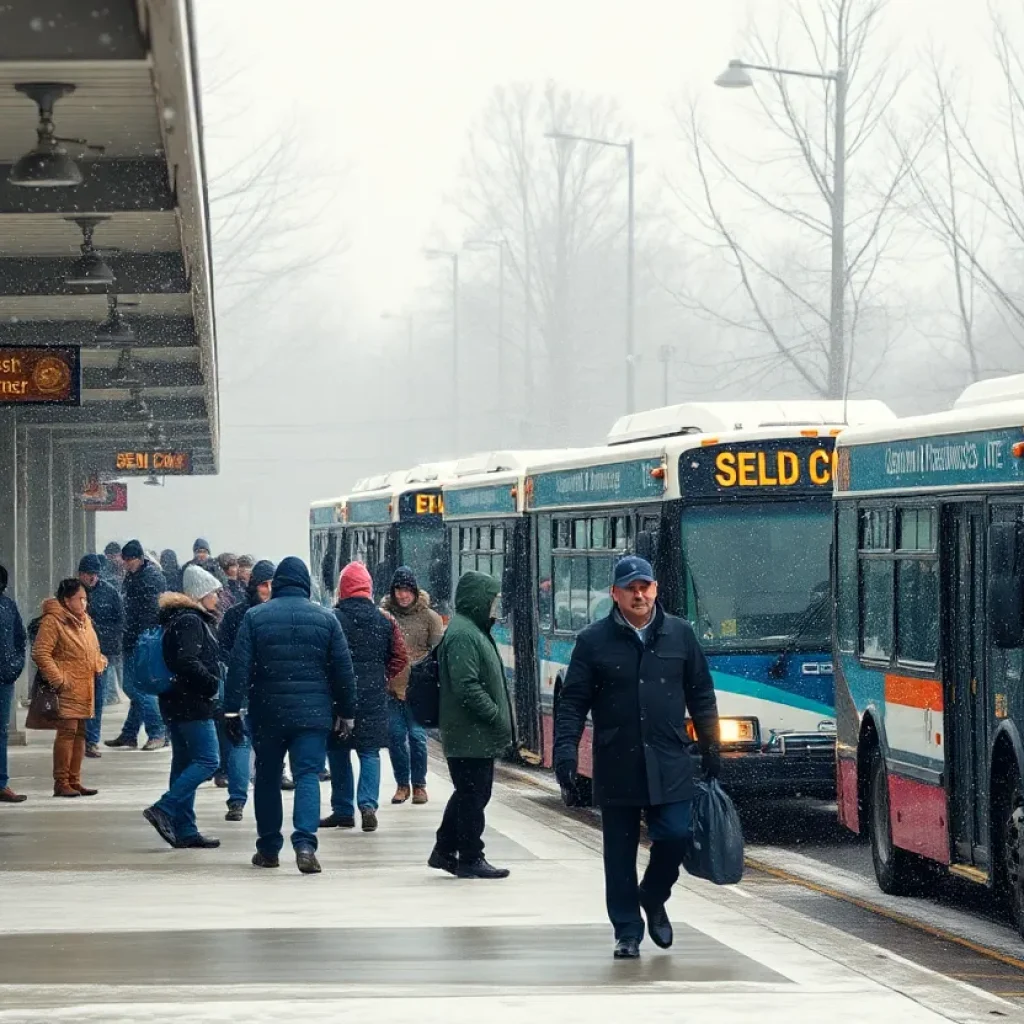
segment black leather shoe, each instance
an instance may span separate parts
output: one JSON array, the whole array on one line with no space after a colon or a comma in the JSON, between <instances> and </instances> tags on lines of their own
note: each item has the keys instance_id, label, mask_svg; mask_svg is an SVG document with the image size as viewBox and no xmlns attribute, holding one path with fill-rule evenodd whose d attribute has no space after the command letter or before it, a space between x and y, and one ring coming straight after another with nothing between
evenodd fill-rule
<instances>
[{"instance_id":1,"label":"black leather shoe","mask_svg":"<svg viewBox=\"0 0 1024 1024\"><path fill-rule=\"evenodd\" d=\"M672 946L674 938L673 929L665 908L664 904L658 905L645 898L645 894L641 888L640 895L640 902L647 919L648 932L655 945L665 950Z\"/></svg>"},{"instance_id":2,"label":"black leather shoe","mask_svg":"<svg viewBox=\"0 0 1024 1024\"><path fill-rule=\"evenodd\" d=\"M503 879L508 877L510 873L509 869L497 868L489 864L482 856L480 859L468 864L459 864L457 876L461 878L494 879Z\"/></svg>"},{"instance_id":3,"label":"black leather shoe","mask_svg":"<svg viewBox=\"0 0 1024 1024\"><path fill-rule=\"evenodd\" d=\"M279 857L267 855L261 852L257 851L253 856L251 860L253 866L264 868L277 868L280 866Z\"/></svg>"},{"instance_id":4,"label":"black leather shoe","mask_svg":"<svg viewBox=\"0 0 1024 1024\"><path fill-rule=\"evenodd\" d=\"M299 847L295 850L297 867L299 871L304 874L315 874L321 872L321 867L313 849L307 846Z\"/></svg>"},{"instance_id":5,"label":"black leather shoe","mask_svg":"<svg viewBox=\"0 0 1024 1024\"><path fill-rule=\"evenodd\" d=\"M212 837L208 837L201 834L197 834L175 842L175 847L181 849L215 849L220 847L221 843L219 839Z\"/></svg>"},{"instance_id":6,"label":"black leather shoe","mask_svg":"<svg viewBox=\"0 0 1024 1024\"><path fill-rule=\"evenodd\" d=\"M243 813L244 805L237 802L229 802L225 820L231 822L243 821Z\"/></svg>"},{"instance_id":7,"label":"black leather shoe","mask_svg":"<svg viewBox=\"0 0 1024 1024\"><path fill-rule=\"evenodd\" d=\"M618 960L637 959L640 957L640 945L639 940L632 938L624 938L617 941L614 948L613 957Z\"/></svg>"},{"instance_id":8,"label":"black leather shoe","mask_svg":"<svg viewBox=\"0 0 1024 1024\"><path fill-rule=\"evenodd\" d=\"M213 776L213 781L216 788L228 788L228 778L226 773L218 772Z\"/></svg>"},{"instance_id":9,"label":"black leather shoe","mask_svg":"<svg viewBox=\"0 0 1024 1024\"><path fill-rule=\"evenodd\" d=\"M154 805L144 810L143 815L168 845L175 847L177 843L173 822L165 812Z\"/></svg>"},{"instance_id":10,"label":"black leather shoe","mask_svg":"<svg viewBox=\"0 0 1024 1024\"><path fill-rule=\"evenodd\" d=\"M124 737L119 736L114 739L105 741L104 745L109 748L139 749L137 741L125 739Z\"/></svg>"},{"instance_id":11,"label":"black leather shoe","mask_svg":"<svg viewBox=\"0 0 1024 1024\"><path fill-rule=\"evenodd\" d=\"M447 872L452 875L458 875L459 866L457 857L453 855L443 853L435 848L430 855L427 863L430 868Z\"/></svg>"},{"instance_id":12,"label":"black leather shoe","mask_svg":"<svg viewBox=\"0 0 1024 1024\"><path fill-rule=\"evenodd\" d=\"M320 820L319 825L320 828L334 828L355 829L355 820L354 816L348 816L332 813L331 815Z\"/></svg>"}]
</instances>

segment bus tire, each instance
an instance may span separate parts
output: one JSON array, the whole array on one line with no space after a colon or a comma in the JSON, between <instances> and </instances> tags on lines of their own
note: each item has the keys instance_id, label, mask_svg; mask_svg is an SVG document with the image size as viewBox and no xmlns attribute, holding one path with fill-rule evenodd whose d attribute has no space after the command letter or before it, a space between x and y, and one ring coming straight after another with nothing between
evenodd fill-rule
<instances>
[{"instance_id":1,"label":"bus tire","mask_svg":"<svg viewBox=\"0 0 1024 1024\"><path fill-rule=\"evenodd\" d=\"M867 821L874 869L879 888L888 895L905 896L920 892L923 886L923 864L917 856L894 845L892 835L887 772L881 750L877 745L872 749L869 760Z\"/></svg>"},{"instance_id":2,"label":"bus tire","mask_svg":"<svg viewBox=\"0 0 1024 1024\"><path fill-rule=\"evenodd\" d=\"M1024 792L1019 773L1015 770L1003 789L1005 796L1000 802L1000 843L1001 863L996 866L1000 876L1001 886L1009 901L1011 914L1015 926L1024 937Z\"/></svg>"}]
</instances>

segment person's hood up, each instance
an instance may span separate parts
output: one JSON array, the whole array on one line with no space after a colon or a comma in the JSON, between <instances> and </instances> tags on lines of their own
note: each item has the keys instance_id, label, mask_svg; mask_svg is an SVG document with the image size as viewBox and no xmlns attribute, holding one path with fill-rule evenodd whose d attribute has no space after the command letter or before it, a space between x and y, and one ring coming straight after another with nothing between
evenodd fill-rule
<instances>
[{"instance_id":1,"label":"person's hood up","mask_svg":"<svg viewBox=\"0 0 1024 1024\"><path fill-rule=\"evenodd\" d=\"M338 600L342 601L357 597L361 598L372 599L373 585L369 572L363 564L358 562L350 562L342 571L339 582Z\"/></svg>"},{"instance_id":2,"label":"person's hood up","mask_svg":"<svg viewBox=\"0 0 1024 1024\"><path fill-rule=\"evenodd\" d=\"M8 585L9 579L8 571L4 565L0 565L0 596L4 593Z\"/></svg>"},{"instance_id":3,"label":"person's hood up","mask_svg":"<svg viewBox=\"0 0 1024 1024\"><path fill-rule=\"evenodd\" d=\"M41 616L51 615L63 622L69 625L80 625L82 620L77 619L56 597L51 597L43 600L41 607Z\"/></svg>"},{"instance_id":4,"label":"person's hood up","mask_svg":"<svg viewBox=\"0 0 1024 1024\"><path fill-rule=\"evenodd\" d=\"M274 573L272 587L272 597L289 596L296 596L296 591L300 591L307 599L311 595L311 581L309 572L302 560L296 556L288 556L282 560Z\"/></svg>"},{"instance_id":5,"label":"person's hood up","mask_svg":"<svg viewBox=\"0 0 1024 1024\"><path fill-rule=\"evenodd\" d=\"M416 600L407 608L401 607L395 599L392 593L387 594L382 602L381 607L390 614L401 617L414 614L430 608L430 596L428 592L422 589L418 591Z\"/></svg>"},{"instance_id":6,"label":"person's hood up","mask_svg":"<svg viewBox=\"0 0 1024 1024\"><path fill-rule=\"evenodd\" d=\"M460 579L457 586L455 598L455 611L469 619L485 633L489 630L491 618L490 613L491 606L500 592L500 585L498 580L491 576L477 571L467 571Z\"/></svg>"},{"instance_id":7,"label":"person's hood up","mask_svg":"<svg viewBox=\"0 0 1024 1024\"><path fill-rule=\"evenodd\" d=\"M216 616L208 611L195 599L183 593L168 591L159 595L158 601L160 625L166 625L178 615L186 611L194 612L210 623L216 622Z\"/></svg>"},{"instance_id":8,"label":"person's hood up","mask_svg":"<svg viewBox=\"0 0 1024 1024\"><path fill-rule=\"evenodd\" d=\"M393 597L395 590L400 588L409 590L418 596L419 594L419 586L415 575L412 569L408 566L398 566L393 576L389 590L389 592Z\"/></svg>"},{"instance_id":9,"label":"person's hood up","mask_svg":"<svg viewBox=\"0 0 1024 1024\"><path fill-rule=\"evenodd\" d=\"M160 554L160 566L165 573L170 572L177 572L180 568L178 558L175 551L171 549L165 549Z\"/></svg>"}]
</instances>

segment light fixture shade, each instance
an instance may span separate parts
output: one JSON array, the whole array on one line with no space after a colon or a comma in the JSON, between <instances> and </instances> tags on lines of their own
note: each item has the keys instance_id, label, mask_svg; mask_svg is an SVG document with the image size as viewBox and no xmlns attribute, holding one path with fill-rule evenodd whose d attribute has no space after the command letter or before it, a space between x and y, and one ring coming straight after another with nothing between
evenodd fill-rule
<instances>
[{"instance_id":1,"label":"light fixture shade","mask_svg":"<svg viewBox=\"0 0 1024 1024\"><path fill-rule=\"evenodd\" d=\"M94 339L95 343L101 345L133 345L137 340L132 328L116 309L97 329Z\"/></svg>"},{"instance_id":2,"label":"light fixture shade","mask_svg":"<svg viewBox=\"0 0 1024 1024\"><path fill-rule=\"evenodd\" d=\"M78 258L73 269L65 279L65 284L71 287L90 288L108 288L113 285L115 278L114 273L101 254L95 251L88 251Z\"/></svg>"},{"instance_id":3,"label":"light fixture shade","mask_svg":"<svg viewBox=\"0 0 1024 1024\"><path fill-rule=\"evenodd\" d=\"M160 480L158 478L155 474L151 474L143 481L144 485L151 486L161 486Z\"/></svg>"},{"instance_id":4,"label":"light fixture shade","mask_svg":"<svg viewBox=\"0 0 1024 1024\"><path fill-rule=\"evenodd\" d=\"M715 84L720 87L733 89L753 87L753 80L745 68L742 60L730 60L728 68L715 79Z\"/></svg>"},{"instance_id":5,"label":"light fixture shade","mask_svg":"<svg viewBox=\"0 0 1024 1024\"><path fill-rule=\"evenodd\" d=\"M150 410L148 405L145 400L137 390L132 390L129 402L125 405L124 414L126 419L135 420L146 420L150 418Z\"/></svg>"},{"instance_id":6,"label":"light fixture shade","mask_svg":"<svg viewBox=\"0 0 1024 1024\"><path fill-rule=\"evenodd\" d=\"M44 142L39 144L19 159L13 166L9 175L10 184L25 187L49 188L54 187L72 187L81 184L83 180L82 172L78 165L61 146L53 143Z\"/></svg>"}]
</instances>

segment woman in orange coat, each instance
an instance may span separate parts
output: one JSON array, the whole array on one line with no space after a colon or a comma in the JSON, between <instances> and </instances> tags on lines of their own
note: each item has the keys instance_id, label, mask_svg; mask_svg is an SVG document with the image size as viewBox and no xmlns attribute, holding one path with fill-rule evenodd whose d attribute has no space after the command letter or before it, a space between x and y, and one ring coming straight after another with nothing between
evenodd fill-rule
<instances>
[{"instance_id":1,"label":"woman in orange coat","mask_svg":"<svg viewBox=\"0 0 1024 1024\"><path fill-rule=\"evenodd\" d=\"M92 796L98 791L81 785L81 771L86 743L86 723L94 716L95 677L105 671L107 660L100 650L99 642L87 610L87 590L77 578L67 578L60 583L55 599L46 599L42 605L42 617L32 651L32 656L45 682L59 692L59 717L53 751L54 796L65 797Z\"/></svg>"}]
</instances>

